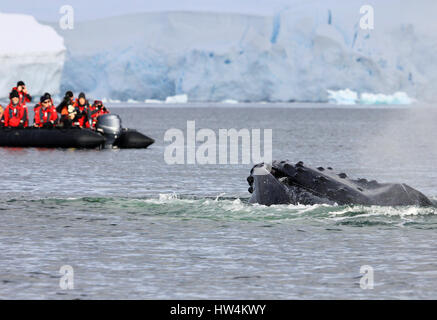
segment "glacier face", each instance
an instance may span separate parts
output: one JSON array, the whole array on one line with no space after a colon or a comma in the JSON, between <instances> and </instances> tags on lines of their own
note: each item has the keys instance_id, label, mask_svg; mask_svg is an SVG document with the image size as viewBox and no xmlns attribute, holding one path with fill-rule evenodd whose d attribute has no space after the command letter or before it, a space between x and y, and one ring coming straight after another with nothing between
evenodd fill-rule
<instances>
[{"instance_id":1,"label":"glacier face","mask_svg":"<svg viewBox=\"0 0 437 320\"><path fill-rule=\"evenodd\" d=\"M339 3L328 0L315 4L296 5L278 12L272 16L255 16L225 13L181 12L147 13L79 23L74 30L58 31L64 37L68 52L62 79L62 90L87 91L93 96L126 101L130 99L141 101L148 99L164 100L169 96L187 94L191 101L305 101L328 102L328 90L350 89L360 94L365 92L387 94L402 91L419 100L431 100L437 98L437 55L437 28L432 14L424 14L437 10L437 3L433 1L408 2L400 0L375 1L375 29L363 30L359 27L361 1L355 0Z\"/></svg>"},{"instance_id":2,"label":"glacier face","mask_svg":"<svg viewBox=\"0 0 437 320\"><path fill-rule=\"evenodd\" d=\"M0 49L0 99L7 99L10 91L12 87L16 86L17 81L23 80L29 89L30 94L36 96L45 92L50 92L56 95L59 91L66 49L63 40L52 27L40 24L32 16L16 14L6 14L0 13L0 40L1 44Z\"/></svg>"}]
</instances>

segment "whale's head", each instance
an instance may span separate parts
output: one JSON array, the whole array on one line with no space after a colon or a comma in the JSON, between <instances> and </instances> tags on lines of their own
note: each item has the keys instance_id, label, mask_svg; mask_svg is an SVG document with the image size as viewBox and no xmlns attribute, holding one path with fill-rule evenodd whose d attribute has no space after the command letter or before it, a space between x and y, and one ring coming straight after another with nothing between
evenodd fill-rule
<instances>
[{"instance_id":1,"label":"whale's head","mask_svg":"<svg viewBox=\"0 0 437 320\"><path fill-rule=\"evenodd\" d=\"M249 191L252 195L250 199L250 203L257 203L265 205L280 204L308 204L308 205L320 203L333 204L347 204L357 202L365 204L369 203L369 201L360 188L356 186L342 174L331 173L331 168L325 169L320 167L316 169L309 168L304 166L303 162L297 162L295 165L287 161L274 161L270 164L260 163L253 167L247 180L249 184Z\"/></svg>"},{"instance_id":2,"label":"whale's head","mask_svg":"<svg viewBox=\"0 0 437 320\"><path fill-rule=\"evenodd\" d=\"M335 173L331 167L324 167L313 168L305 166L301 161L294 164L288 161L274 161L270 164L260 163L253 167L247 180L249 184L249 190L251 194L250 203L257 203L265 205L282 204L299 204L310 205L319 203L345 205L353 204L368 205L410 205L429 206L433 204L425 195L405 184L393 183L379 183L375 180L369 181L365 179L351 179L344 173Z\"/></svg>"},{"instance_id":3,"label":"whale's head","mask_svg":"<svg viewBox=\"0 0 437 320\"><path fill-rule=\"evenodd\" d=\"M257 203L265 205L280 204L286 204L291 202L290 195L287 187L286 187L281 179L281 174L278 174L271 165L262 163L254 166L251 171L250 175L247 179L249 186L248 190L252 195L249 203Z\"/></svg>"}]
</instances>

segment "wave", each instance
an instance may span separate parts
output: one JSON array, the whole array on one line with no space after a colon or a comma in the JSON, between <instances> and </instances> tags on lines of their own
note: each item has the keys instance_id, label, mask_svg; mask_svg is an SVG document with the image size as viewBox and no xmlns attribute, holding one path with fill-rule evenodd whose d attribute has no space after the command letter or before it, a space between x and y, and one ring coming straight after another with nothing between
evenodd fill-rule
<instances>
[{"instance_id":1,"label":"wave","mask_svg":"<svg viewBox=\"0 0 437 320\"><path fill-rule=\"evenodd\" d=\"M223 194L213 197L198 197L174 194L160 194L159 196L142 198L94 197L64 198L52 198L28 200L20 199L13 199L6 202L0 202L0 206L2 210L26 209L30 213L33 207L44 212L65 213L65 207L77 212L85 211L98 214L133 215L140 217L161 217L187 220L194 219L207 219L217 221L238 221L272 223L315 224L333 224L339 226L398 226L412 225L422 228L437 228L437 208L431 207L417 207L413 206L397 207L363 206L356 205L344 206L320 204L316 205L278 205L266 206L255 204L249 204L247 198L227 197Z\"/></svg>"}]
</instances>

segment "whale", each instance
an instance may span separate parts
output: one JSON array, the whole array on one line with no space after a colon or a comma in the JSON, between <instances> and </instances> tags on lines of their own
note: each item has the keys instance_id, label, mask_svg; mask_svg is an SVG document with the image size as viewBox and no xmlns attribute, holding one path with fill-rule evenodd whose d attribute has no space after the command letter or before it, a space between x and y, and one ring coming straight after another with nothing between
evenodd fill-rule
<instances>
[{"instance_id":1,"label":"whale","mask_svg":"<svg viewBox=\"0 0 437 320\"><path fill-rule=\"evenodd\" d=\"M249 202L268 206L282 204L301 204L305 205L324 204L336 205L395 206L433 206L433 202L419 191L403 183L380 183L374 180L369 181L363 178L351 179L344 172L337 173L330 167L320 167L314 168L306 165L301 161L292 164L289 160L280 161L276 160L270 163L259 163L253 167L247 180L249 187L248 191L251 195Z\"/></svg>"}]
</instances>

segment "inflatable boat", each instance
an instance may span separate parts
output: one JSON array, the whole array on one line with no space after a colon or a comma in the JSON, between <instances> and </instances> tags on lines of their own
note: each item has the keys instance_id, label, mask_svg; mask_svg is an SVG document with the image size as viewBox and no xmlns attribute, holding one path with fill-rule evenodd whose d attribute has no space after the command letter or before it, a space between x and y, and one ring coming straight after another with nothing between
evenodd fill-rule
<instances>
[{"instance_id":1,"label":"inflatable boat","mask_svg":"<svg viewBox=\"0 0 437 320\"><path fill-rule=\"evenodd\" d=\"M120 119L117 115L110 114L100 116L96 127L96 131L88 129L83 129L74 127L70 128L62 128L58 127L50 128L37 128L33 127L25 128L0 128L0 147L25 147L48 148L145 148L154 143L154 139L150 138L135 130L131 129L122 128Z\"/></svg>"}]
</instances>

